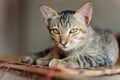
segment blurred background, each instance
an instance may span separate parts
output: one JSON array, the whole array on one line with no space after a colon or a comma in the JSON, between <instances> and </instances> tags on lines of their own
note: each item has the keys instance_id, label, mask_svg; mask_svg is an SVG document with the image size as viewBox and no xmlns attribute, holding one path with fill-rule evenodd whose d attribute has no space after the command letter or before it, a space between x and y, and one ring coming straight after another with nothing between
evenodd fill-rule
<instances>
[{"instance_id":1,"label":"blurred background","mask_svg":"<svg viewBox=\"0 0 120 80\"><path fill-rule=\"evenodd\" d=\"M94 9L93 16L91 24L95 26L98 26L104 28L111 29L115 34L119 34L120 26L120 0L0 0L0 53L21 53L19 54L26 53L32 53L37 52L44 49L49 47L53 45L54 44L50 38L49 35L46 25L41 14L39 10L39 6L41 5L45 5L49 6L57 11L66 10L66 9L73 10L78 10L82 4L83 4L87 1L92 1L93 3Z\"/></svg>"}]
</instances>

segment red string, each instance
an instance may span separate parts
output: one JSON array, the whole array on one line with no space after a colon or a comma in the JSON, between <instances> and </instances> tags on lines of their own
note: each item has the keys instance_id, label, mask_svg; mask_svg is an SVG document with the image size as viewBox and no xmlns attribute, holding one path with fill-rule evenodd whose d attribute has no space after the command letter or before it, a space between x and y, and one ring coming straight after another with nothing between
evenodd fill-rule
<instances>
[{"instance_id":1,"label":"red string","mask_svg":"<svg viewBox=\"0 0 120 80\"><path fill-rule=\"evenodd\" d=\"M46 80L50 80L54 73L54 70L56 67L57 66L53 67L49 70L47 75L45 79Z\"/></svg>"},{"instance_id":2,"label":"red string","mask_svg":"<svg viewBox=\"0 0 120 80\"><path fill-rule=\"evenodd\" d=\"M4 80L5 77L10 68L10 66L8 66L1 79L2 80ZM7 66L8 63L5 63L4 66ZM10 64L9 63L9 65L10 65ZM1 67L2 67L2 66L1 65Z\"/></svg>"},{"instance_id":3,"label":"red string","mask_svg":"<svg viewBox=\"0 0 120 80\"><path fill-rule=\"evenodd\" d=\"M28 74L29 72L29 70L33 68L36 68L38 66L29 64L28 66L27 64L27 67L23 74L23 77L27 71Z\"/></svg>"},{"instance_id":4,"label":"red string","mask_svg":"<svg viewBox=\"0 0 120 80\"><path fill-rule=\"evenodd\" d=\"M6 75L6 74L9 70L10 69L12 64L19 64L20 66L20 63L8 62L4 61L0 61L0 62L4 64L0 64L0 67L6 66L7 67L6 71L5 71L3 76L2 76L1 80L3 80ZM45 80L50 80L52 77L55 71L63 71L58 67L56 66L58 65L55 66L47 69L49 70L47 76L46 74ZM28 66L24 73L23 74L24 77L25 73L26 72L30 70L28 69L35 68L44 68L42 66L30 65L26 65ZM9 63L9 67L8 65ZM10 66L10 64L11 64L11 65Z\"/></svg>"},{"instance_id":5,"label":"red string","mask_svg":"<svg viewBox=\"0 0 120 80\"><path fill-rule=\"evenodd\" d=\"M55 71L61 71L61 69L57 67L57 64L56 66L49 68L48 74L46 76L45 80L50 80L52 77Z\"/></svg>"}]
</instances>

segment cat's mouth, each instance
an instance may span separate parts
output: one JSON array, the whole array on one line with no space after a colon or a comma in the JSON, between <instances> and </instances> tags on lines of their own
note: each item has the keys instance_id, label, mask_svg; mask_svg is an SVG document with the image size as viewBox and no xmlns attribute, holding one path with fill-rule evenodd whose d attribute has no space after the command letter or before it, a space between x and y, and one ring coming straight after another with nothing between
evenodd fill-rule
<instances>
[{"instance_id":1,"label":"cat's mouth","mask_svg":"<svg viewBox=\"0 0 120 80\"><path fill-rule=\"evenodd\" d=\"M65 51L68 51L72 49L71 47L59 45L60 48Z\"/></svg>"},{"instance_id":2,"label":"cat's mouth","mask_svg":"<svg viewBox=\"0 0 120 80\"><path fill-rule=\"evenodd\" d=\"M60 48L64 51L70 51L74 49L76 49L76 48L78 44L67 44L64 46L59 44L58 47L59 45L59 49Z\"/></svg>"}]
</instances>

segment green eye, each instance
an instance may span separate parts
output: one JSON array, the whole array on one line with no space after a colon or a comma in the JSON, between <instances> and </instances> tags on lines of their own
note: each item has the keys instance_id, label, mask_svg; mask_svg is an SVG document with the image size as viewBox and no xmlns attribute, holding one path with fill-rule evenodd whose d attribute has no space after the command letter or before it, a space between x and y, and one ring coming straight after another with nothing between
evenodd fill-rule
<instances>
[{"instance_id":1,"label":"green eye","mask_svg":"<svg viewBox=\"0 0 120 80\"><path fill-rule=\"evenodd\" d=\"M58 29L52 29L51 32L55 34L59 34L60 33Z\"/></svg>"},{"instance_id":2,"label":"green eye","mask_svg":"<svg viewBox=\"0 0 120 80\"><path fill-rule=\"evenodd\" d=\"M76 28L74 28L70 30L70 33L75 33L79 30Z\"/></svg>"}]
</instances>

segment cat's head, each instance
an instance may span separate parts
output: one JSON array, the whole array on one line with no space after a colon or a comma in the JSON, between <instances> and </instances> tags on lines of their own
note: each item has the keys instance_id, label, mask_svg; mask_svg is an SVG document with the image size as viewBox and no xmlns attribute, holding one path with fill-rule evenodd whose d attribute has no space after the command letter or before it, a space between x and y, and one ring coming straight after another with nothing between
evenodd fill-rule
<instances>
[{"instance_id":1,"label":"cat's head","mask_svg":"<svg viewBox=\"0 0 120 80\"><path fill-rule=\"evenodd\" d=\"M91 20L92 12L93 10L91 2L89 2L85 3L78 11L75 11L77 12L69 10L63 11L59 13L57 13L54 9L50 9L52 8L46 6L42 6L41 5L40 10L42 14L42 15L44 18L49 30L51 37L60 48L66 51L79 47L79 46L85 39L87 34L88 28L87 28Z\"/></svg>"}]
</instances>

